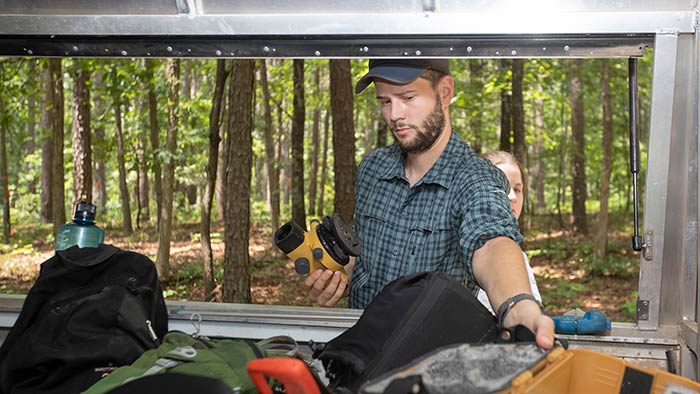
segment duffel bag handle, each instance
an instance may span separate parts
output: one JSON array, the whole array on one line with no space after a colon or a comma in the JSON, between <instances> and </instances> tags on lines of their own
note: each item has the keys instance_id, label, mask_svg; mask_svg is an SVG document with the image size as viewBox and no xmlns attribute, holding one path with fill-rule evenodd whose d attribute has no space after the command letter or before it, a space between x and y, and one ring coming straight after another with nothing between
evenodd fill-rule
<instances>
[{"instance_id":1,"label":"duffel bag handle","mask_svg":"<svg viewBox=\"0 0 700 394\"><path fill-rule=\"evenodd\" d=\"M269 357L296 357L308 362L312 361L310 355L300 352L298 343L292 337L284 335L280 335L274 336L256 342L257 345L265 350Z\"/></svg>"}]
</instances>

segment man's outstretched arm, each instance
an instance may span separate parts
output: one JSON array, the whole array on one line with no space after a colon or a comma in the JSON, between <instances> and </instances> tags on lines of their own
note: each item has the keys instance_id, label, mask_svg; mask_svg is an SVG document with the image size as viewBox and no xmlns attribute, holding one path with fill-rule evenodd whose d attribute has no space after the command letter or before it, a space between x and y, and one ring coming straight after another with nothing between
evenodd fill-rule
<instances>
[{"instance_id":1,"label":"man's outstretched arm","mask_svg":"<svg viewBox=\"0 0 700 394\"><path fill-rule=\"evenodd\" d=\"M520 247L512 240L506 237L497 237L489 240L474 253L472 260L472 269L479 284L487 293L490 303L494 306L494 310L498 310L501 305L512 297L521 294L531 294L530 286L524 264ZM528 299L524 299L514 304L506 313L503 326L510 327L521 324L529 328L536 336L536 341L539 346L545 349L552 348L554 339L554 325L552 320L541 312L540 307L537 302Z\"/></svg>"}]
</instances>

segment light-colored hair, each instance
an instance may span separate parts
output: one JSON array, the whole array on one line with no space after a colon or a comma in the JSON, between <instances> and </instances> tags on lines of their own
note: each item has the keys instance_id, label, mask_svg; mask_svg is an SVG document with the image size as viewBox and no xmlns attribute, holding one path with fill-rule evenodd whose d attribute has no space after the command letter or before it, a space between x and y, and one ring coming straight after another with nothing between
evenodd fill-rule
<instances>
[{"instance_id":1,"label":"light-colored hair","mask_svg":"<svg viewBox=\"0 0 700 394\"><path fill-rule=\"evenodd\" d=\"M520 162L516 159L514 155L509 152L500 150L496 150L482 154L481 156L489 161L496 166L504 164L508 164L516 166L519 169L522 181L523 181L523 196L527 189L527 178L522 166Z\"/></svg>"}]
</instances>

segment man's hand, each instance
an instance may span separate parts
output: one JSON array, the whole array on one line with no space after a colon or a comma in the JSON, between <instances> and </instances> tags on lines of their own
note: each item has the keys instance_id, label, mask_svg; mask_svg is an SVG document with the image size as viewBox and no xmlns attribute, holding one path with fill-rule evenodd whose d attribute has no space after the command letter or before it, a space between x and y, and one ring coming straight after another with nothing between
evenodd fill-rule
<instances>
[{"instance_id":1,"label":"man's hand","mask_svg":"<svg viewBox=\"0 0 700 394\"><path fill-rule=\"evenodd\" d=\"M541 347L546 350L552 348L554 341L554 324L551 318L544 315L540 315L535 321L533 333L534 332L536 336L536 343Z\"/></svg>"},{"instance_id":2,"label":"man's hand","mask_svg":"<svg viewBox=\"0 0 700 394\"><path fill-rule=\"evenodd\" d=\"M528 300L523 300L514 305L506 315L504 323L504 327L512 327L518 324L522 324L532 331L535 335L537 345L546 350L550 349L553 345L554 341L554 324L552 319L541 313L539 306L535 302Z\"/></svg>"},{"instance_id":3,"label":"man's hand","mask_svg":"<svg viewBox=\"0 0 700 394\"><path fill-rule=\"evenodd\" d=\"M303 283L309 288L309 296L322 306L327 307L332 307L336 305L339 300L343 297L349 281L339 271L323 270L319 269L310 274Z\"/></svg>"}]
</instances>

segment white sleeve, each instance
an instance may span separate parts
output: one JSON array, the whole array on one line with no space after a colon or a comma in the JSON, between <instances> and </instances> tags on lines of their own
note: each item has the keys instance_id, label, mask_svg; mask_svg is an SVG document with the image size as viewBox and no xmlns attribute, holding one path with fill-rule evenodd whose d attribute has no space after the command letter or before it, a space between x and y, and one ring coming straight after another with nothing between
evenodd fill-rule
<instances>
[{"instance_id":1,"label":"white sleeve","mask_svg":"<svg viewBox=\"0 0 700 394\"><path fill-rule=\"evenodd\" d=\"M523 251L523 256L524 262L527 272L530 283L531 291L533 295L538 301L543 302L535 280L534 274L530 265L527 255Z\"/></svg>"}]
</instances>

